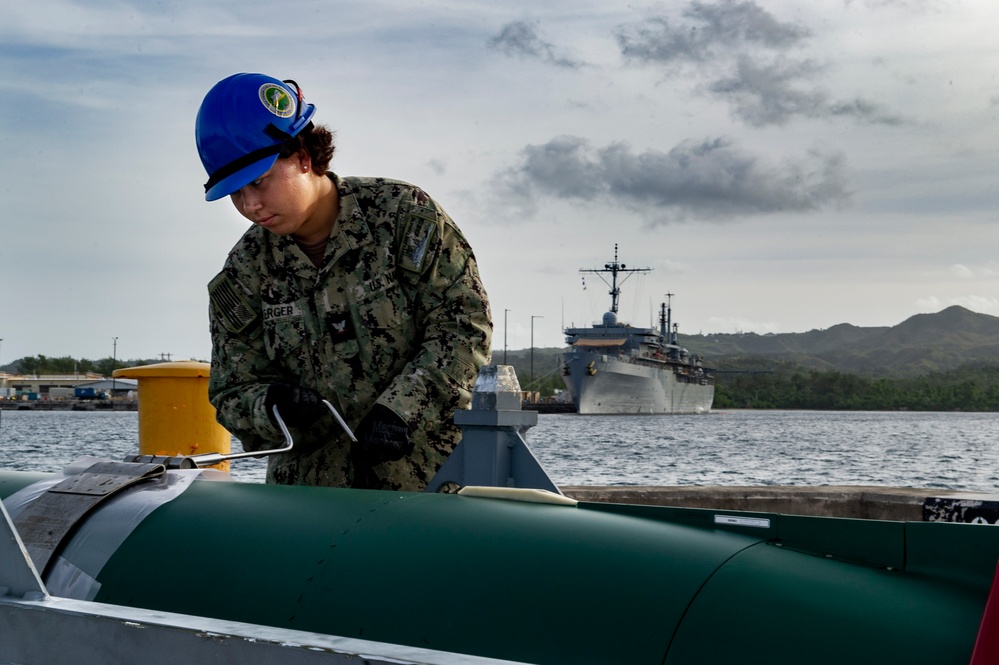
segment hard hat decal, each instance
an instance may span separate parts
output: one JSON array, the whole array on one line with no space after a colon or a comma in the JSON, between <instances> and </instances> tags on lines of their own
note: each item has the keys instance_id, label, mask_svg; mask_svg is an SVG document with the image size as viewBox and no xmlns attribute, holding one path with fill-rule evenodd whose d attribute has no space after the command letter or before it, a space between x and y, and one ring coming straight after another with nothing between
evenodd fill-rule
<instances>
[{"instance_id":1,"label":"hard hat decal","mask_svg":"<svg viewBox=\"0 0 999 665\"><path fill-rule=\"evenodd\" d=\"M282 87L273 83L265 83L259 89L259 97L264 106L272 113L277 116L284 118L291 117L295 112L295 99Z\"/></svg>"}]
</instances>

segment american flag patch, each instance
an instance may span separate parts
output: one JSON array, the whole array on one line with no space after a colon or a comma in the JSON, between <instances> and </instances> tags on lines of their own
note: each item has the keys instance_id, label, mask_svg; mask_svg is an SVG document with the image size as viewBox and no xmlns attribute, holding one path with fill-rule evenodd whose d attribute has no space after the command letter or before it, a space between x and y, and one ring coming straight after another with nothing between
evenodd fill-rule
<instances>
[{"instance_id":1,"label":"american flag patch","mask_svg":"<svg viewBox=\"0 0 999 665\"><path fill-rule=\"evenodd\" d=\"M219 317L226 329L233 333L240 333L247 329L257 318L257 314L249 298L239 289L232 282L223 271L211 281L208 286L211 307Z\"/></svg>"}]
</instances>

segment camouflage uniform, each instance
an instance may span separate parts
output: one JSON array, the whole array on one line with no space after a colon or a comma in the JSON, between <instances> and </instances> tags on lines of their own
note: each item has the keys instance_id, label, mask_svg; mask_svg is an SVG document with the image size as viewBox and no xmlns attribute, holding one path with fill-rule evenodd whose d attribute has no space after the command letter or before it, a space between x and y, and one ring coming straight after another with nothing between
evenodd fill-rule
<instances>
[{"instance_id":1,"label":"camouflage uniform","mask_svg":"<svg viewBox=\"0 0 999 665\"><path fill-rule=\"evenodd\" d=\"M239 438L247 451L281 446L284 437L265 411L263 398L270 382L287 382L313 388L334 405L353 430L377 401L407 422L414 447L411 456L373 468L384 489L422 490L460 439L460 431L453 423L453 410L468 407L478 368L487 362L492 329L488 303L470 246L452 220L425 192L407 183L377 178L340 177L329 173L340 197L340 211L320 269L315 267L290 237L277 235L254 225L231 251L221 273L209 285L213 356L208 393L220 423ZM349 440L330 414L305 431L294 431L295 450L269 457L267 480L272 483L350 487L359 471L352 466Z\"/></svg>"}]
</instances>

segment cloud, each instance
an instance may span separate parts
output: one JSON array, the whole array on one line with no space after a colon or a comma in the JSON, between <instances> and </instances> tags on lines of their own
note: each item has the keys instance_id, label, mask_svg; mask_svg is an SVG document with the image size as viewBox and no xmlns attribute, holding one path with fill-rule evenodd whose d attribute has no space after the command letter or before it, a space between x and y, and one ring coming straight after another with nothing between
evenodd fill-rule
<instances>
[{"instance_id":1,"label":"cloud","mask_svg":"<svg viewBox=\"0 0 999 665\"><path fill-rule=\"evenodd\" d=\"M841 154L812 151L805 156L776 166L766 165L725 138L684 141L666 152L651 149L637 154L625 143L615 143L599 149L591 147L585 139L573 136L560 136L542 145L529 145L522 150L520 164L504 172L497 180L513 200L523 201L526 208L540 197L553 197L579 203L596 201L637 211L656 224L697 219L717 221L762 214L811 210L844 203L848 198L844 159Z\"/></svg>"},{"instance_id":2,"label":"cloud","mask_svg":"<svg viewBox=\"0 0 999 665\"><path fill-rule=\"evenodd\" d=\"M950 269L951 274L960 279L972 279L975 275L973 270L966 266L961 264L954 264Z\"/></svg>"},{"instance_id":3,"label":"cloud","mask_svg":"<svg viewBox=\"0 0 999 665\"><path fill-rule=\"evenodd\" d=\"M999 275L999 271L995 263L991 263L985 266L969 266L962 264L955 264L950 267L949 271L954 278L963 279L992 279Z\"/></svg>"},{"instance_id":4,"label":"cloud","mask_svg":"<svg viewBox=\"0 0 999 665\"><path fill-rule=\"evenodd\" d=\"M734 116L752 126L783 125L795 118L824 119L850 118L863 122L893 126L902 124L905 120L875 102L863 99L836 100L816 82L826 70L812 59L793 55L795 49L805 48L812 32L800 24L779 21L753 1L722 0L714 4L693 1L682 14L686 22L673 24L664 17L651 17L639 23L618 27L616 36L621 53L629 62L657 67L665 76L675 76L690 69L703 91L728 103Z\"/></svg>"},{"instance_id":5,"label":"cloud","mask_svg":"<svg viewBox=\"0 0 999 665\"><path fill-rule=\"evenodd\" d=\"M129 2L91 3L74 0L48 0L44 3L13 3L3 12L7 30L13 43L25 46L77 53L132 55L137 53L179 55L189 46L188 39L217 36L250 39L278 34L278 30L273 21L256 26L243 20L250 8L232 3L217 3L211 7L173 3L141 3Z\"/></svg>"},{"instance_id":6,"label":"cloud","mask_svg":"<svg viewBox=\"0 0 999 665\"><path fill-rule=\"evenodd\" d=\"M731 0L724 0L715 4L692 2L682 15L694 24L672 26L666 18L652 17L641 23L618 28L616 35L622 54L629 59L666 65L678 62L708 62L721 56L713 49L720 46L722 51L752 45L782 49L796 45L809 36L811 32L803 26L780 22L753 2L735 2Z\"/></svg>"},{"instance_id":7,"label":"cloud","mask_svg":"<svg viewBox=\"0 0 999 665\"><path fill-rule=\"evenodd\" d=\"M548 64L566 68L580 68L586 63L557 54L555 46L551 43L543 40L539 34L536 22L515 21L505 25L498 35L489 40L488 45L492 48L511 56L519 56L538 59Z\"/></svg>"},{"instance_id":8,"label":"cloud","mask_svg":"<svg viewBox=\"0 0 999 665\"><path fill-rule=\"evenodd\" d=\"M861 99L831 102L825 92L816 88L804 89L796 88L795 83L809 79L821 69L814 62L806 60L791 60L781 57L766 65L746 56L740 56L736 64L733 76L717 80L707 87L711 92L728 100L737 116L752 126L783 125L794 117L817 118L848 117L867 122L892 126L902 124L903 120L900 116L892 114L876 103Z\"/></svg>"},{"instance_id":9,"label":"cloud","mask_svg":"<svg viewBox=\"0 0 999 665\"><path fill-rule=\"evenodd\" d=\"M433 172L439 175L444 175L447 170L447 162L442 159L431 159L426 162Z\"/></svg>"}]
</instances>

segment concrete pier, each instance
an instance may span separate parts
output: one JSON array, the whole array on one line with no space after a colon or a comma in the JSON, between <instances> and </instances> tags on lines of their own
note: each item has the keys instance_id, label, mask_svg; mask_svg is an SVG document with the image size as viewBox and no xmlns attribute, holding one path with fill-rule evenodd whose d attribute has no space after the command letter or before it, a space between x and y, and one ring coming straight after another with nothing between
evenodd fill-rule
<instances>
[{"instance_id":1,"label":"concrete pier","mask_svg":"<svg viewBox=\"0 0 999 665\"><path fill-rule=\"evenodd\" d=\"M817 487L775 486L561 486L561 490L566 496L583 501L589 501L741 511L883 520L926 521L952 521L997 524L999 520L999 494L965 492L939 489L897 488L874 486L823 486Z\"/></svg>"}]
</instances>

